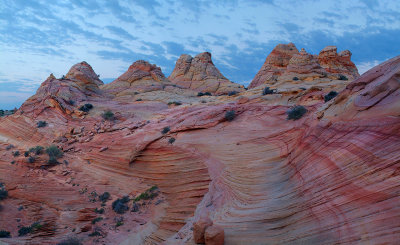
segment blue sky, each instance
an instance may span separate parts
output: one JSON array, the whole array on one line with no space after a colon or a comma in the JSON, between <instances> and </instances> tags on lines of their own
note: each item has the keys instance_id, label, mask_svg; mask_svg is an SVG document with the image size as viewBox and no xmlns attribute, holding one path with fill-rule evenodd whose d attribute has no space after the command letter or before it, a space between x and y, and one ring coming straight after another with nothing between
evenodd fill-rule
<instances>
[{"instance_id":1,"label":"blue sky","mask_svg":"<svg viewBox=\"0 0 400 245\"><path fill-rule=\"evenodd\" d=\"M108 0L101 1L87 0L1 0L0 9L0 108L9 109L19 105L27 98L34 93L40 84L52 73L57 77L61 77L74 64L84 60L88 62L105 81L109 81L126 71L130 64L139 59L144 59L161 67L166 76L170 74L178 57L183 53L194 55L201 52L208 51L212 53L214 62L224 75L234 82L248 84L260 68L269 52L279 43L294 42L299 49L304 48L311 53L317 53L327 45L336 45L339 51L349 49L353 54L353 59L361 73L385 60L400 54L400 1L356 0L352 1L344 0L325 1L305 0L300 1L290 0L175 0L132 0L128 1Z\"/></svg>"}]
</instances>

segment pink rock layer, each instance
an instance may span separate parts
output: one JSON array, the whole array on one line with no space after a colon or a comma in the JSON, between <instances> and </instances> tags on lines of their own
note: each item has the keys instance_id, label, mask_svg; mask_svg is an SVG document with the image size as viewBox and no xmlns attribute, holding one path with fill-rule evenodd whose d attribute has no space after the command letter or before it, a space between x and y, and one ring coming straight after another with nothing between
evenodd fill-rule
<instances>
[{"instance_id":1,"label":"pink rock layer","mask_svg":"<svg viewBox=\"0 0 400 245\"><path fill-rule=\"evenodd\" d=\"M226 244L337 244L350 243L393 244L400 240L400 113L400 57L396 57L372 69L354 81L348 81L338 96L325 103L323 97L332 87L319 83L319 77L312 80L317 86L300 90L290 88L280 93L264 95L256 89L242 93L238 96L197 97L191 89L173 87L156 66L140 61L136 63L110 86L102 85L86 63L79 63L63 80L50 76L37 91L15 114L0 119L0 180L8 191L9 197L0 201L0 230L9 230L12 238L0 238L1 242L13 244L55 244L69 237L76 237L86 244L194 244L194 223L206 215L214 224L204 230L204 240L220 244L222 237ZM293 57L270 59L276 66L316 73L325 68L316 57L302 52L291 55L290 47L281 52ZM65 154L54 167L47 164L48 155L27 153L36 159L31 164L23 152L37 145L47 146L56 144ZM287 111L294 105L306 106L307 112L300 120L287 120ZM112 203L125 195L129 196L129 211L119 214L113 211ZM18 236L18 229L40 221L41 227L24 236ZM112 197L102 205L96 196L108 191ZM78 108L85 103L93 104L93 110L84 113ZM181 105L168 105L169 99L179 97L183 100ZM113 120L106 120L102 115L107 109L114 113ZM48 126L37 128L38 120L45 120ZM226 117L227 111L235 111L233 121ZM105 208L103 213L95 213L96 209ZM152 89L156 83L166 85ZM148 99L137 102L137 96Z\"/></svg>"}]
</instances>

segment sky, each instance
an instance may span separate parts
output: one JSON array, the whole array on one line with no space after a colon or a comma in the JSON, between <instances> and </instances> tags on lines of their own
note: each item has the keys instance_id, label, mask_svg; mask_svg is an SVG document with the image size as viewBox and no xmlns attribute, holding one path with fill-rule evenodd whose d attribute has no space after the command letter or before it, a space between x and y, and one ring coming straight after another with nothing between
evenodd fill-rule
<instances>
[{"instance_id":1,"label":"sky","mask_svg":"<svg viewBox=\"0 0 400 245\"><path fill-rule=\"evenodd\" d=\"M121 75L136 60L143 59L160 66L166 77L171 73L179 56L184 53L194 56L205 51L211 52L214 63L226 77L232 81L248 85L264 62L267 56L277 44L294 42L298 49L303 48L310 53L317 54L326 46L333 45L337 46L339 51L348 49L353 53L352 59L361 73L384 61L400 54L400 1L387 0L337 0L331 1L301 0L129 0L0 0L0 109L10 109L20 106L29 96L33 95L42 82L52 73L57 77L66 74L71 66L82 61L88 62L104 82L109 82Z\"/></svg>"}]
</instances>

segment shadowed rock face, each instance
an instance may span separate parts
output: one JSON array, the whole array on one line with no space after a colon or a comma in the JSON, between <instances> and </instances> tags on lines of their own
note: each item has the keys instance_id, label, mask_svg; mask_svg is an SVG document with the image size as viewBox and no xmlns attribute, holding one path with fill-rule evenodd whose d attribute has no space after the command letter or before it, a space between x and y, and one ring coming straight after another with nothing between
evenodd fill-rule
<instances>
[{"instance_id":1,"label":"shadowed rock face","mask_svg":"<svg viewBox=\"0 0 400 245\"><path fill-rule=\"evenodd\" d=\"M215 244L336 244L350 243L393 244L400 240L400 214L399 210L400 170L400 57L394 58L372 69L354 81L334 80L335 72L323 77L326 70L316 56L285 47L292 57L273 62L276 69L286 69L277 78L277 93L262 95L261 89L254 88L235 96L209 96L199 97L189 88L176 88L162 74L158 67L142 61L136 62L111 85L101 85L94 73L83 63L74 66L64 79L48 78L31 98L26 101L16 114L0 118L0 180L8 191L9 197L0 201L0 230L10 230L12 238L0 238L1 242L13 244L56 244L67 237L76 236L86 244L194 244L194 235ZM56 144L65 153L56 166L48 166L48 155L29 153L36 160L31 164L23 153L29 148L38 145L47 146ZM287 111L294 105L306 106L307 113L298 120L287 120ZM114 211L112 203L127 194L130 200L126 204L130 210L120 215ZM18 228L40 222L43 226L26 236L18 237ZM343 88L336 97L325 103L323 97L333 88ZM78 115L78 106L91 102L93 109ZM101 115L106 110L111 110L116 117L112 120L105 120ZM192 62L181 61L179 70L191 69ZM102 204L97 195L110 192L110 198ZM284 79L294 74L299 75L299 84ZM49 125L41 128L36 127L37 120L45 120ZM78 102L68 107L63 102L72 97ZM182 105L168 105L171 99L181 99ZM197 62L210 62L206 55L199 57ZM227 111L234 111L233 121L226 118ZM209 220L208 225L199 226L202 219ZM151 88L153 84L162 84L166 87ZM307 82L315 85L302 89L297 86L308 86ZM94 211L103 208L103 214ZM313 81L307 79L313 73ZM15 156L17 150L23 154Z\"/></svg>"},{"instance_id":2,"label":"shadowed rock face","mask_svg":"<svg viewBox=\"0 0 400 245\"><path fill-rule=\"evenodd\" d=\"M184 54L180 56L176 63L174 70L168 78L170 81L180 86L185 88L189 88L198 92L209 92L215 94L227 94L230 92L235 91L239 92L244 90L243 86L233 83L223 76L213 63L211 59L211 54L207 52L199 54L194 58L189 55Z\"/></svg>"},{"instance_id":3,"label":"shadowed rock face","mask_svg":"<svg viewBox=\"0 0 400 245\"><path fill-rule=\"evenodd\" d=\"M302 80L306 79L311 80L315 78L331 77L334 78L342 75L351 80L357 78L359 75L357 68L351 60L351 52L347 50L343 51L338 54L336 46L329 46L323 49L318 56L308 54L303 48L300 53L293 43L287 44L278 44L267 57L265 62L249 86L250 89L264 84L269 85L277 85L282 82L287 82L291 78L296 77Z\"/></svg>"}]
</instances>

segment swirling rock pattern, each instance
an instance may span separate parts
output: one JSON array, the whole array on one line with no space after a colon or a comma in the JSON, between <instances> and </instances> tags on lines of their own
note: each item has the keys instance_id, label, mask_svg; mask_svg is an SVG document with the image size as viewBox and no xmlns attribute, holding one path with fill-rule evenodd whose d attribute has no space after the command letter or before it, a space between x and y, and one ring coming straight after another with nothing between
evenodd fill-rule
<instances>
[{"instance_id":1,"label":"swirling rock pattern","mask_svg":"<svg viewBox=\"0 0 400 245\"><path fill-rule=\"evenodd\" d=\"M0 238L1 242L13 244L55 244L68 237L77 237L85 244L194 244L193 225L206 216L214 224L205 229L205 241L230 244L394 244L400 240L400 102L400 57L394 58L374 68L355 80L334 80L323 74L327 70L317 57L283 45L284 58L277 57L267 59L283 70L277 77L278 93L263 95L259 89L251 89L236 96L212 96L198 97L191 88L174 87L156 66L142 61L135 62L126 73L111 84L102 85L95 72L85 63L76 64L61 80L51 75L30 99L14 114L0 119L0 179L8 191L9 197L0 201L0 228L11 232L12 238ZM16 155L17 149L23 154L28 148L38 145L47 146L54 144L64 151L64 155L55 166L47 165L48 155L29 153L35 160L32 164L24 154ZM304 89L298 89L296 84L285 81L285 74L314 77ZM298 120L287 120L287 110L296 104L305 106L308 112ZM128 195L127 210L124 214L113 211L112 202ZM42 226L31 234L18 237L18 229L38 221ZM338 96L325 103L323 97L331 88L340 88ZM190 70L191 58L183 55L179 70ZM94 108L88 112L79 112L78 106L90 102ZM104 120L101 115L106 110L114 111L114 120ZM182 98L182 105L167 105L172 98ZM111 197L102 204L98 196L106 191ZM41 128L35 127L38 120L47 120L48 126ZM228 111L234 111L234 119L225 117ZM334 55L334 49L330 48L327 53Z\"/></svg>"}]
</instances>

